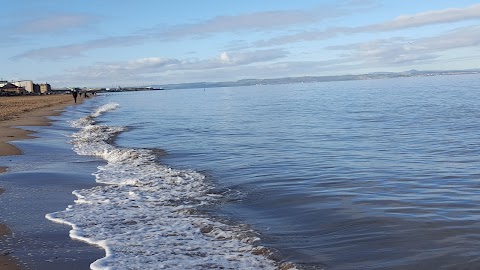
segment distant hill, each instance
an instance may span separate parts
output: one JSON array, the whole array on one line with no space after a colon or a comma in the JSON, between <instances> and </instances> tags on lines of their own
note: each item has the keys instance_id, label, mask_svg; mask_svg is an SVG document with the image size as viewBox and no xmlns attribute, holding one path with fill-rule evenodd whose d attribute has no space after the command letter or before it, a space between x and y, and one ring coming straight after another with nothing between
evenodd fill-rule
<instances>
[{"instance_id":1,"label":"distant hill","mask_svg":"<svg viewBox=\"0 0 480 270\"><path fill-rule=\"evenodd\" d=\"M286 84L301 83L310 83L319 82L340 81L362 80L377 79L382 79L406 77L433 76L451 75L470 74L480 74L480 69L460 70L432 71L419 71L414 69L409 71L399 72L377 72L365 74L355 75L322 76L285 77L284 78L262 79L244 79L236 81L218 82L203 82L185 83L161 85L152 85L153 88L159 88L167 90L172 89L206 88L221 87L230 87L243 86L264 85Z\"/></svg>"}]
</instances>

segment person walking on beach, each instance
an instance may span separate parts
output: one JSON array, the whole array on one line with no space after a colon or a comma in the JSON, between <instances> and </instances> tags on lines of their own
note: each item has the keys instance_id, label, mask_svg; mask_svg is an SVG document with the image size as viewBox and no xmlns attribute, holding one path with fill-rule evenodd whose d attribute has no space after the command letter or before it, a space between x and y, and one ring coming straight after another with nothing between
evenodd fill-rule
<instances>
[{"instance_id":1,"label":"person walking on beach","mask_svg":"<svg viewBox=\"0 0 480 270\"><path fill-rule=\"evenodd\" d=\"M75 103L77 103L77 99L78 93L76 90L73 90L72 93Z\"/></svg>"}]
</instances>

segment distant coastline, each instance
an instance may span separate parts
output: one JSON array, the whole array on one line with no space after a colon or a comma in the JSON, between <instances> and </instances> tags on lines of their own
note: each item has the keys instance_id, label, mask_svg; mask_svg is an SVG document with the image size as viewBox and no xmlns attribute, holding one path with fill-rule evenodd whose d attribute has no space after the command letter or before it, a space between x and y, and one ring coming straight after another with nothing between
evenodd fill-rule
<instances>
[{"instance_id":1,"label":"distant coastline","mask_svg":"<svg viewBox=\"0 0 480 270\"><path fill-rule=\"evenodd\" d=\"M285 84L308 83L330 82L337 81L371 80L378 79L387 79L413 77L444 76L451 75L480 74L480 68L476 69L460 70L448 70L426 71L411 70L402 72L375 72L363 74L349 75L317 76L310 76L288 77L264 79L245 79L234 81L208 82L174 83L176 84L154 84L146 86L120 86L112 88L98 87L74 87L48 88L47 94L58 93L68 94L72 91L77 91L80 93L94 94L98 92L118 92L141 91L176 90L177 89L190 89L194 88L203 89L207 88L230 87L250 86L261 85L278 85ZM26 92L33 93L34 90Z\"/></svg>"},{"instance_id":2,"label":"distant coastline","mask_svg":"<svg viewBox=\"0 0 480 270\"><path fill-rule=\"evenodd\" d=\"M396 78L409 77L441 76L450 75L475 74L480 74L480 69L470 69L468 70L455 70L433 71L424 71L412 70L401 72L377 72L365 74L353 75L320 76L282 77L284 78L260 79L245 79L236 81L214 82L204 82L184 83L160 85L152 85L153 88L162 88L162 90L184 89L195 88L235 87L240 86L268 85L283 84L306 83L341 81L363 80Z\"/></svg>"}]
</instances>

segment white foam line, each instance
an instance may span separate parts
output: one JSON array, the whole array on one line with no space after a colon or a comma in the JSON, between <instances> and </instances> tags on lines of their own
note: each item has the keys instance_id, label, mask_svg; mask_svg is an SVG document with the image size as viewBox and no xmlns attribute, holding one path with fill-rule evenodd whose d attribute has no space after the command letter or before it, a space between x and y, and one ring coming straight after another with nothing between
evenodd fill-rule
<instances>
[{"instance_id":1,"label":"white foam line","mask_svg":"<svg viewBox=\"0 0 480 270\"><path fill-rule=\"evenodd\" d=\"M106 252L106 256L92 263L90 267L95 270L120 269L276 269L276 263L265 256L252 254L259 249L252 244L260 239L257 235L241 227L229 226L196 213L195 209L200 206L211 204L219 197L209 194L210 187L205 183L203 175L193 171L180 171L155 163L155 157L150 150L119 148L108 143L109 139L126 128L95 125L94 119L103 113L116 108L119 104L108 104L98 109L91 115L72 124L82 129L74 135L74 148L80 155L92 155L101 157L107 161L106 165L100 166L94 174L97 182L107 184L103 186L97 186L87 190L79 190L72 192L77 198L74 205L70 205L66 210L45 215L50 221L71 225L70 237L94 245L102 247Z\"/></svg>"}]
</instances>

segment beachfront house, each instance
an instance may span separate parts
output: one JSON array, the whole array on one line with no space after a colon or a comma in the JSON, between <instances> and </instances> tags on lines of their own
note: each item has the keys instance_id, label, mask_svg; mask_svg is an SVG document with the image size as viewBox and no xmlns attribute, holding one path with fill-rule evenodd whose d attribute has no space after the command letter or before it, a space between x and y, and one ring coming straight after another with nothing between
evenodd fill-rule
<instances>
[{"instance_id":1,"label":"beachfront house","mask_svg":"<svg viewBox=\"0 0 480 270\"><path fill-rule=\"evenodd\" d=\"M6 84L0 87L0 95L4 96L13 95L22 95L26 94L26 91L24 87L20 87L14 84L10 83L6 83Z\"/></svg>"}]
</instances>

